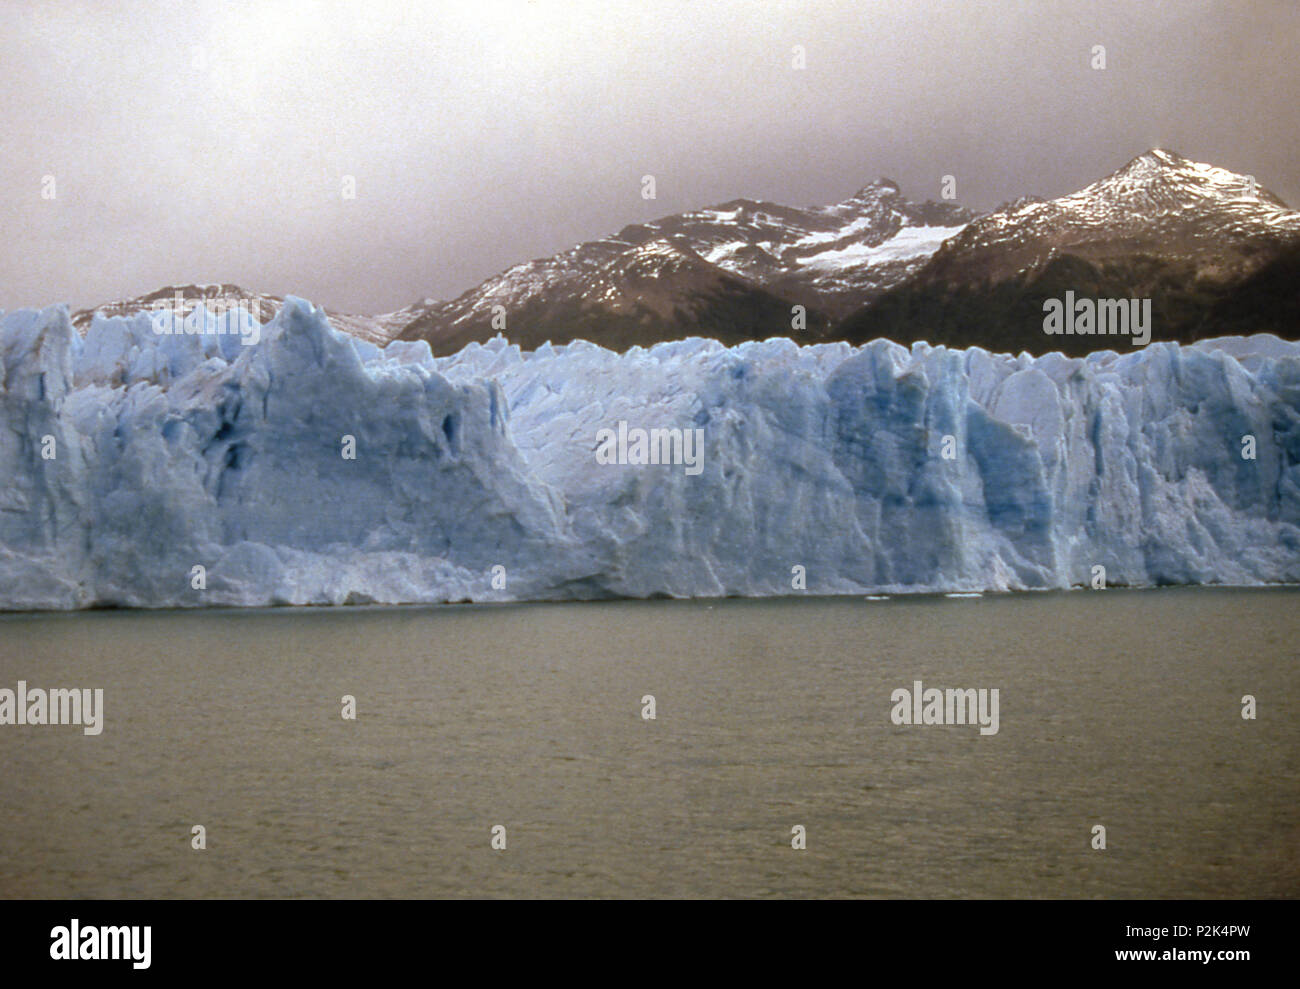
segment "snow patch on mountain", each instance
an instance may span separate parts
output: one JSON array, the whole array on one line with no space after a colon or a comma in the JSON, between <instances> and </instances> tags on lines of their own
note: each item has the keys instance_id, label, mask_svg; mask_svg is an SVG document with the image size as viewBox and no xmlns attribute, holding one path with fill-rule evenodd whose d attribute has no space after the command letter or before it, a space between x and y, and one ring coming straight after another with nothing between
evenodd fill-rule
<instances>
[{"instance_id":1,"label":"snow patch on mountain","mask_svg":"<svg viewBox=\"0 0 1300 989\"><path fill-rule=\"evenodd\" d=\"M851 266L875 265L884 263L927 258L940 248L943 242L960 232L964 227L909 226L901 228L895 236L876 246L860 243L825 251L814 255L797 258L797 263L804 266L837 270Z\"/></svg>"}]
</instances>

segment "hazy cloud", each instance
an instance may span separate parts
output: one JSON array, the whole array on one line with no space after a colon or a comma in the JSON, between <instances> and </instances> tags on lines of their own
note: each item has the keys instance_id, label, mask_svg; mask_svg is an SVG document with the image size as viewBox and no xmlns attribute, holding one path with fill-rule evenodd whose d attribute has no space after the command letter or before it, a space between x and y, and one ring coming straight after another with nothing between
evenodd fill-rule
<instances>
[{"instance_id":1,"label":"hazy cloud","mask_svg":"<svg viewBox=\"0 0 1300 989\"><path fill-rule=\"evenodd\" d=\"M798 204L834 202L884 174L915 198L937 198L942 175L956 175L958 201L984 209L1023 194L1058 195L1080 187L1155 145L1251 174L1293 205L1300 203L1296 94L1300 92L1300 7L1287 1L998 3L629 2L317 3L304 2L76 4L47 1L1 5L0 203L6 234L0 257L0 306L97 302L174 282L227 281L362 313L389 310L424 296L451 297L514 262L548 254L639 220L744 195ZM658 199L640 198L643 174L656 175ZM1096 44L1106 46L1106 70L1089 68ZM807 69L790 67L795 44L805 46ZM55 176L57 198L40 197L45 175ZM355 176L356 199L341 196L343 176Z\"/></svg>"}]
</instances>

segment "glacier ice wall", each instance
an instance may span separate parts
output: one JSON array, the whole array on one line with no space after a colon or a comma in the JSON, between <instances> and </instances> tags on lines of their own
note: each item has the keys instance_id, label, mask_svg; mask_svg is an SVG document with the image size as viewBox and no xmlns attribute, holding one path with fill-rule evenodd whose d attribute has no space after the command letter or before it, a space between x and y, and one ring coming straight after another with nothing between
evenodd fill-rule
<instances>
[{"instance_id":1,"label":"glacier ice wall","mask_svg":"<svg viewBox=\"0 0 1300 989\"><path fill-rule=\"evenodd\" d=\"M525 353L501 340L435 359L425 343L394 342L383 349L334 330L310 304L292 298L258 336L244 314L200 315L202 333L158 335L149 316L95 320L83 341L62 307L14 312L0 320L0 607L177 606L786 594L794 565L805 567L808 594L1087 586L1099 564L1110 584L1300 581L1300 346L1265 336L1095 354L1084 360L890 344L799 346L782 338L730 348L696 338L617 354L584 342ZM680 465L598 463L597 434L623 421L631 428L699 429L704 440L703 472L692 476ZM1242 458L1243 436L1254 436L1255 460ZM355 460L342 456L346 436L354 442Z\"/></svg>"}]
</instances>

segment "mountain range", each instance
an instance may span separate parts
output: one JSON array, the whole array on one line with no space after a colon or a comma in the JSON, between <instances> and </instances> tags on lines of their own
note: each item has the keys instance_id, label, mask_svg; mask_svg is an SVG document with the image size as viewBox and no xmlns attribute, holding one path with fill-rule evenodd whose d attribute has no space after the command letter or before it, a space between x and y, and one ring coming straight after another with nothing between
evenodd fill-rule
<instances>
[{"instance_id":1,"label":"mountain range","mask_svg":"<svg viewBox=\"0 0 1300 989\"><path fill-rule=\"evenodd\" d=\"M425 339L440 354L502 334L526 349L584 338L616 351L695 335L728 344L783 335L805 343L843 340L856 344L876 338L1036 354L1129 348L1128 340L1045 334L1044 302L1065 297L1151 299L1154 340L1193 341L1214 336L1267 332L1295 340L1300 331L1300 213L1245 176L1156 148L1076 193L1048 201L1028 196L983 215L950 202L910 202L891 179L876 180L839 204L800 208L746 198L624 227L618 233L509 268L450 301L425 299L396 312L373 316L327 312L334 325L372 342ZM96 312L120 316L181 295L187 307L198 301L254 299L268 320L284 299L226 284L177 286L79 311L72 320L83 333Z\"/></svg>"},{"instance_id":2,"label":"mountain range","mask_svg":"<svg viewBox=\"0 0 1300 989\"><path fill-rule=\"evenodd\" d=\"M854 343L879 337L964 347L974 343L993 351L1042 353L1058 349L1076 357L1097 349L1126 348L1128 342L1081 336L1048 336L1043 332L1044 302L1072 292L1078 297L1151 299L1154 339L1190 342L1210 337L1267 332L1293 340L1300 330L1300 214L1245 176L1156 149L1137 157L1118 171L1076 193L1051 201L1022 200L977 219L943 244L918 271L839 324L839 336Z\"/></svg>"}]
</instances>

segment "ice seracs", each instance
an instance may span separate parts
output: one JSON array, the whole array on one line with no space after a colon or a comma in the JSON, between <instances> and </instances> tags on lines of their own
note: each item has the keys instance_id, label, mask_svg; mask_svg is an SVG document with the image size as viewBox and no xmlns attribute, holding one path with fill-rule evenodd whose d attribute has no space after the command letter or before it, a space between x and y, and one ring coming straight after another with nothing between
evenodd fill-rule
<instances>
[{"instance_id":1,"label":"ice seracs","mask_svg":"<svg viewBox=\"0 0 1300 989\"><path fill-rule=\"evenodd\" d=\"M1036 358L878 342L801 347L781 338L731 347L695 338L616 353L583 341L524 353L500 338L435 359L423 341L378 346L334 330L320 310L291 297L251 347L236 332L157 336L147 315L95 319L82 340L63 308L17 311L0 320L0 606L8 608L148 607L831 593L968 592L1089 585L1099 565L1109 585L1300 581L1300 345L1265 336L1179 345L1156 341L1139 351ZM702 436L699 474L666 464L601 463L598 437L621 422ZM805 568L807 592L791 590L794 565Z\"/></svg>"}]
</instances>

